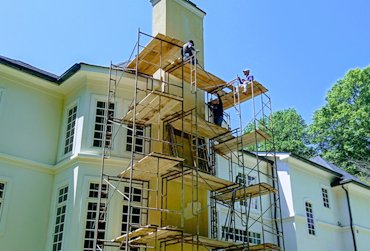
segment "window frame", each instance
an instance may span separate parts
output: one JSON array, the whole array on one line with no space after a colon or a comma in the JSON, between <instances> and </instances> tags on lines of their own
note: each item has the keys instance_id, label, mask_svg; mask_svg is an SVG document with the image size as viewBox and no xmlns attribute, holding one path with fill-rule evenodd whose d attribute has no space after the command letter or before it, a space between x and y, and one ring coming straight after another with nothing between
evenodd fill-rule
<instances>
[{"instance_id":1,"label":"window frame","mask_svg":"<svg viewBox=\"0 0 370 251\"><path fill-rule=\"evenodd\" d=\"M322 199L323 207L329 209L331 208L330 204L329 193L329 189L327 187L321 186L321 195ZM325 189L325 193L324 191Z\"/></svg>"},{"instance_id":2,"label":"window frame","mask_svg":"<svg viewBox=\"0 0 370 251\"><path fill-rule=\"evenodd\" d=\"M68 184L61 186L57 189L56 198L55 211L53 227L53 232L51 240L51 249L54 251L54 250L58 251L63 250L63 237L65 237L65 233L64 231L66 223L66 221L68 210L68 201L70 189ZM60 191L67 189L67 190L61 195L66 198L62 201L60 201L61 196ZM60 216L64 217L61 224L59 224L58 219L59 215ZM55 241L55 236L61 236L61 240ZM64 208L64 212L63 211L60 215L59 213L59 209L63 210L59 208ZM60 249L58 249L58 245L60 242ZM60 227L63 228L60 232ZM56 229L58 229L58 232L56 232ZM55 249L55 245L57 245L56 247Z\"/></svg>"},{"instance_id":3,"label":"window frame","mask_svg":"<svg viewBox=\"0 0 370 251\"><path fill-rule=\"evenodd\" d=\"M237 176L236 177L236 183L241 184L243 184L243 182L246 182L246 187L256 184L256 176L248 174L244 174L244 177L242 172L238 172ZM249 199L251 200L246 199L244 200L240 200L239 203L240 206L244 206L248 207L248 201L251 201L251 204L250 209L254 211L258 211L259 209L259 201L257 197L253 198Z\"/></svg>"},{"instance_id":4,"label":"window frame","mask_svg":"<svg viewBox=\"0 0 370 251\"><path fill-rule=\"evenodd\" d=\"M90 211L89 207L91 204L95 204L97 206L99 203L98 194L95 198L94 194L99 192L98 191L100 190L92 189L91 190L91 185L93 184L97 185L97 189L99 189L100 182L101 181L93 179L95 180L89 180L87 183L87 187L86 202L84 206L85 208L85 213L83 217L84 217L82 233L83 234L82 239L82 245L81 250L85 251L94 250L94 248L90 249L89 247L85 247L85 243L89 241L90 241L94 242L94 238L89 238L85 237L87 236L87 231L93 232L93 237L94 237L95 226L92 228L87 229L88 221L89 220L95 224L96 220L96 218L88 218L91 214L92 212L96 212L96 208L95 210L91 209ZM102 204L106 204L107 202L107 198L102 198L100 206L102 208ZM104 229L104 231L98 230L98 232L104 232L105 237L107 233L107 229L105 224ZM107 188L108 190L108 186L107 184L102 184ZM90 196L91 193L93 193L93 196ZM109 218L107 218L108 222Z\"/></svg>"},{"instance_id":5,"label":"window frame","mask_svg":"<svg viewBox=\"0 0 370 251\"><path fill-rule=\"evenodd\" d=\"M147 133L147 131L146 127L140 125L136 125L136 128L137 132L142 133L139 137L136 138L135 147L135 151L136 153L140 153L142 154L146 152L146 143L145 139L144 139ZM125 151L129 152L133 151L132 150L133 141L132 143L133 134L133 129L132 125L128 125L126 131L126 138ZM141 151L138 151L137 148L138 146L142 148ZM137 143L139 142L136 142L141 140L143 142L140 144Z\"/></svg>"},{"instance_id":6,"label":"window frame","mask_svg":"<svg viewBox=\"0 0 370 251\"><path fill-rule=\"evenodd\" d=\"M92 137L91 142L91 147L95 149L102 149L103 147L104 127L104 117L105 107L104 107L102 115L98 114L98 105L99 102L104 103L106 106L107 101L102 98L95 97L93 100L94 104L93 119L93 124L91 136ZM103 122L101 122L101 126L103 127L101 131L99 131L95 129L97 125L97 116L99 115L102 119L103 117ZM113 110L113 117L115 117L117 113L117 102L113 103L109 103L114 106L112 110ZM114 127L112 122L111 125L111 137L113 137L113 136L115 132ZM95 137L95 133L101 133L101 139ZM114 148L112 138L110 139L111 146L112 150ZM95 141L98 141L99 139L100 145L101 146L95 146ZM109 110L108 108L108 112L109 114Z\"/></svg>"},{"instance_id":7,"label":"window frame","mask_svg":"<svg viewBox=\"0 0 370 251\"><path fill-rule=\"evenodd\" d=\"M62 155L64 156L69 155L74 153L75 149L76 138L78 123L78 118L77 116L79 111L77 102L73 102L72 104L66 107L65 118L64 125L65 127L63 140ZM72 125L72 129L71 131L68 130L69 122L68 123L69 117L70 119L69 113L72 109L76 109L75 114L74 112L75 118L73 123L72 121L71 127ZM72 143L70 141L68 147L72 147L71 148L68 152L65 151L67 146L66 144L67 142L67 134L70 132L70 135L68 139L72 139Z\"/></svg>"},{"instance_id":8,"label":"window frame","mask_svg":"<svg viewBox=\"0 0 370 251\"><path fill-rule=\"evenodd\" d=\"M3 189L2 202L0 210L0 235L4 234L6 228L7 216L9 208L9 200L10 194L12 190L12 180L9 178L4 176L0 176L0 183L1 183L5 184L5 188Z\"/></svg>"},{"instance_id":9,"label":"window frame","mask_svg":"<svg viewBox=\"0 0 370 251\"><path fill-rule=\"evenodd\" d=\"M102 203L107 203L109 199L111 206L108 207L107 215L106 224L104 229L105 237L110 235L117 236L121 235L122 223L123 205L127 204L120 193L114 193L112 196L113 190L106 182L102 184L107 187L107 195L114 197L106 198L108 197L102 198ZM80 233L81 235L80 250L91 250L91 248L85 248L85 240L93 240L93 238L86 238L86 230L88 230L86 226L87 222L88 213L89 213L88 207L89 203L98 203L98 187L94 190L95 196L94 198L90 197L90 184L100 184L100 179L94 176L86 176L82 185L88 189L84 189L83 198L84 196L84 202L82 214L83 223L81 227ZM143 205L148 206L149 196L148 190L149 186L147 182L134 181L133 187L142 190L141 202L131 202L132 207L135 203L139 203L139 205ZM141 222L147 225L147 209L141 209ZM124 187L129 185L124 181L118 181L117 188L124 194ZM118 227L112 228L106 228L110 224L114 224ZM117 219L121 219L121 223L114 223Z\"/></svg>"},{"instance_id":10,"label":"window frame","mask_svg":"<svg viewBox=\"0 0 370 251\"><path fill-rule=\"evenodd\" d=\"M305 200L304 203L306 223L307 232L309 236L317 237L317 230L316 226L315 221L313 210L313 204L311 201L307 200ZM309 209L311 210L309 212L308 208ZM309 204L309 208L308 205L307 204Z\"/></svg>"}]
</instances>

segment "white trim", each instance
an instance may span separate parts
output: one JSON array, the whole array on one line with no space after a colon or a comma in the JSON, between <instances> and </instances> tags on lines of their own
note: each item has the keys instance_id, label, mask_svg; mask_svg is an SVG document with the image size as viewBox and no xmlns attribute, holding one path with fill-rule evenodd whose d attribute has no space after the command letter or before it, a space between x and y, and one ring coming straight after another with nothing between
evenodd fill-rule
<instances>
[{"instance_id":1,"label":"white trim","mask_svg":"<svg viewBox=\"0 0 370 251\"><path fill-rule=\"evenodd\" d=\"M0 211L0 236L4 235L6 228L7 216L10 205L10 201L12 189L13 182L11 178L4 176L0 176L0 182L5 184L5 188L4 189L2 203Z\"/></svg>"},{"instance_id":2,"label":"white trim","mask_svg":"<svg viewBox=\"0 0 370 251\"><path fill-rule=\"evenodd\" d=\"M77 99L70 103L64 108L63 113L62 130L60 138L60 149L59 153L60 155L60 159L66 158L73 155L76 151L77 140L78 122L80 106L79 98L77 98ZM67 129L68 111L75 107L76 107L76 118L74 127L72 151L68 152L69 153L64 153L65 149L65 145Z\"/></svg>"}]
</instances>

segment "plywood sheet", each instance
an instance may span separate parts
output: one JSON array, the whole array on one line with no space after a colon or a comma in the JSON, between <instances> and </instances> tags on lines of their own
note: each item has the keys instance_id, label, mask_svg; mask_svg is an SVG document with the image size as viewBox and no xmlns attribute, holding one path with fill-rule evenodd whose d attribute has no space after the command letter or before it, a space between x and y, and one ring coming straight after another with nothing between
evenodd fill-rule
<instances>
[{"instance_id":1,"label":"plywood sheet","mask_svg":"<svg viewBox=\"0 0 370 251\"><path fill-rule=\"evenodd\" d=\"M177 97L158 91L152 91L139 102L136 107L136 116L135 118L138 123L145 124L149 124L158 123L167 116L174 113L180 109L182 98ZM133 123L133 118L134 112L132 107L128 112L124 118L126 123Z\"/></svg>"},{"instance_id":2,"label":"plywood sheet","mask_svg":"<svg viewBox=\"0 0 370 251\"><path fill-rule=\"evenodd\" d=\"M151 153L150 155L146 156L120 174L120 177L130 178L130 172L133 167L133 173L132 177L133 179L149 181L151 178L159 176L168 172L172 168L184 160L184 159L176 157L172 157L156 153Z\"/></svg>"},{"instance_id":3,"label":"plywood sheet","mask_svg":"<svg viewBox=\"0 0 370 251\"><path fill-rule=\"evenodd\" d=\"M236 105L237 103L237 96L236 91L239 92L239 102L241 103L251 99L253 97L259 96L260 95L268 91L263 85L256 81L253 81L253 96L252 93L252 85L248 84L247 90L245 93L243 88L237 88L233 87L234 91L232 91L226 94L221 97L223 104L224 110L228 109Z\"/></svg>"},{"instance_id":4,"label":"plywood sheet","mask_svg":"<svg viewBox=\"0 0 370 251\"><path fill-rule=\"evenodd\" d=\"M183 125L181 118L169 123L176 129L182 131L182 130L186 133L193 135L197 133L198 137L201 137L211 139L215 138L221 135L227 134L229 132L228 129L219 126L207 121L203 118L199 117L196 119L195 115L191 114L189 114L183 117Z\"/></svg>"},{"instance_id":5,"label":"plywood sheet","mask_svg":"<svg viewBox=\"0 0 370 251\"><path fill-rule=\"evenodd\" d=\"M226 155L231 152L237 150L242 150L237 147L241 148L252 145L261 141L265 139L269 139L270 138L267 134L260 130L256 130L245 134L241 136L235 137L229 140L216 145L213 147L215 151L216 152L221 155Z\"/></svg>"},{"instance_id":6,"label":"plywood sheet","mask_svg":"<svg viewBox=\"0 0 370 251\"><path fill-rule=\"evenodd\" d=\"M272 187L272 186L268 184L263 182L258 184L251 185L247 187L239 187L232 190L231 191L215 195L214 198L221 201L228 202L232 200L233 194L235 197L235 201L247 199L250 197L254 197L277 192L277 190Z\"/></svg>"}]
</instances>

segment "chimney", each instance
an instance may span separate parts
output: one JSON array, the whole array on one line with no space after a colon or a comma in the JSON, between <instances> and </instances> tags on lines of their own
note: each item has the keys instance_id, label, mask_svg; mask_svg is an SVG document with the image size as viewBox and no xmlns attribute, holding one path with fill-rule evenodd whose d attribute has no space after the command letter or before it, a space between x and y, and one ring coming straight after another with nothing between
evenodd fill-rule
<instances>
[{"instance_id":1,"label":"chimney","mask_svg":"<svg viewBox=\"0 0 370 251\"><path fill-rule=\"evenodd\" d=\"M203 20L206 13L200 9L192 2L188 0L150 0L153 6L152 21L152 31L153 37L159 33L181 40L185 42L193 40L195 44L195 48L200 51L197 55L199 64L204 65L204 50L203 27Z\"/></svg>"}]
</instances>

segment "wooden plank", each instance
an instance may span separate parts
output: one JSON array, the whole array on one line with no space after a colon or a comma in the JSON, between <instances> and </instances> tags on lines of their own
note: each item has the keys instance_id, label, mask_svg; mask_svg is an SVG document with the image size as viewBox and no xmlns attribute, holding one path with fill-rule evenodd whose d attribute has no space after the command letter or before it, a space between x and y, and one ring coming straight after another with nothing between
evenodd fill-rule
<instances>
[{"instance_id":1,"label":"wooden plank","mask_svg":"<svg viewBox=\"0 0 370 251\"><path fill-rule=\"evenodd\" d=\"M257 81L253 81L253 96L252 94L252 88L251 84L248 84L247 90L245 93L242 87L238 88L237 87L239 94L239 102L241 103L251 99L252 97L256 97L268 91L264 86ZM221 97L223 104L224 111L225 110L235 106L236 102L235 99L237 98L234 96L234 92L237 89L233 87L234 91L229 92Z\"/></svg>"},{"instance_id":2,"label":"wooden plank","mask_svg":"<svg viewBox=\"0 0 370 251\"><path fill-rule=\"evenodd\" d=\"M181 41L158 33L141 51L137 57L139 57L138 71L144 74L148 75L152 75L160 68L172 63L176 59L181 56L181 49L184 43ZM136 63L137 58L135 58L128 64L127 68L136 69Z\"/></svg>"},{"instance_id":3,"label":"wooden plank","mask_svg":"<svg viewBox=\"0 0 370 251\"><path fill-rule=\"evenodd\" d=\"M251 251L257 251L274 250L280 250L280 249L276 244L268 243L263 243L265 244L251 245L250 245L248 250Z\"/></svg>"},{"instance_id":4,"label":"wooden plank","mask_svg":"<svg viewBox=\"0 0 370 251\"><path fill-rule=\"evenodd\" d=\"M133 231L128 234L125 234L117 237L111 240L113 242L117 242L121 243L126 241L127 238L130 239L140 236L146 235L147 234L151 232L153 232L153 226L149 225L140 228Z\"/></svg>"},{"instance_id":5,"label":"wooden plank","mask_svg":"<svg viewBox=\"0 0 370 251\"><path fill-rule=\"evenodd\" d=\"M181 49L184 44L184 42L177 39L166 36L162 34L158 33L141 51L138 56L138 72L152 76L157 70L161 68L165 71L169 72L174 76L180 79L184 79L185 82L190 83L190 79L191 65L188 63L184 65L183 70L182 68ZM197 87L208 92L212 91L217 87L225 85L226 82L214 75L202 69L201 67L197 66ZM128 64L127 68L136 69L137 58L135 58Z\"/></svg>"},{"instance_id":6,"label":"wooden plank","mask_svg":"<svg viewBox=\"0 0 370 251\"><path fill-rule=\"evenodd\" d=\"M269 139L270 137L264 132L260 130L256 130L245 134L241 136L235 137L229 140L213 146L214 149L218 154L226 156L228 154L233 151L237 150L241 150L242 149L238 149L238 146L241 148L252 145L259 142L265 139ZM242 146L241 144L240 146L238 142L242 142ZM257 142L256 141L257 138Z\"/></svg>"},{"instance_id":7,"label":"wooden plank","mask_svg":"<svg viewBox=\"0 0 370 251\"><path fill-rule=\"evenodd\" d=\"M257 184L251 185L247 187L239 187L223 193L217 194L213 197L217 200L228 202L232 200L234 194L235 201L237 201L255 197L277 192L277 190L270 185L266 183L262 182Z\"/></svg>"},{"instance_id":8,"label":"wooden plank","mask_svg":"<svg viewBox=\"0 0 370 251\"><path fill-rule=\"evenodd\" d=\"M133 167L133 172L132 177L133 179L149 181L151 178L159 176L168 172L172 168L184 160L184 159L176 157L172 157L156 153L151 153L140 160L131 167L122 172L119 176L121 177L130 178L130 171Z\"/></svg>"},{"instance_id":9,"label":"wooden plank","mask_svg":"<svg viewBox=\"0 0 370 251\"><path fill-rule=\"evenodd\" d=\"M198 176L199 174L198 181L198 185L202 188L211 191L219 190L220 189L231 186L231 185L235 184L235 183L218 177L213 175L198 171ZM196 181L197 172L194 170L186 172L183 176L184 178L184 183L193 186Z\"/></svg>"},{"instance_id":10,"label":"wooden plank","mask_svg":"<svg viewBox=\"0 0 370 251\"><path fill-rule=\"evenodd\" d=\"M246 250L253 251L260 251L273 250L280 251L281 249L276 244L270 243L265 243L263 244L249 244L249 246L246 245L248 244L238 244L237 246L229 248L229 249L226 250L235 251L242 251Z\"/></svg>"},{"instance_id":11,"label":"wooden plank","mask_svg":"<svg viewBox=\"0 0 370 251\"><path fill-rule=\"evenodd\" d=\"M229 132L228 129L219 126L207 121L199 116L197 120L196 119L195 115L190 114L183 117L183 128L182 126L182 122L181 118L175 121L169 123L176 129L182 131L182 130L186 133L194 135L196 135L196 130L198 131L197 136L200 137L212 139L221 135L227 134Z\"/></svg>"},{"instance_id":12,"label":"wooden plank","mask_svg":"<svg viewBox=\"0 0 370 251\"><path fill-rule=\"evenodd\" d=\"M181 105L182 99L168 94L157 91L152 91L139 102L136 107L136 121L142 124L151 124L156 123L163 119L167 116L174 113L179 110ZM134 113L132 108L127 113L124 119L127 123L133 123L133 115Z\"/></svg>"},{"instance_id":13,"label":"wooden plank","mask_svg":"<svg viewBox=\"0 0 370 251\"><path fill-rule=\"evenodd\" d=\"M164 228L155 231L149 232L147 235L141 236L131 241L130 244L137 245L141 245L155 242L156 241L160 241L158 242L164 241L170 239L174 239L178 238L182 236L182 232L175 228Z\"/></svg>"},{"instance_id":14,"label":"wooden plank","mask_svg":"<svg viewBox=\"0 0 370 251\"><path fill-rule=\"evenodd\" d=\"M184 238L184 242L188 244L196 245L205 247L210 249L215 248L226 248L231 247L236 245L235 242L226 241L211 239L207 237L201 236L200 235L197 239L197 236L190 236Z\"/></svg>"},{"instance_id":15,"label":"wooden plank","mask_svg":"<svg viewBox=\"0 0 370 251\"><path fill-rule=\"evenodd\" d=\"M212 92L217 88L222 86L226 86L227 84L225 81L211 73L204 70L198 66L197 67L197 88L201 89L207 92ZM191 81L191 70L193 66L189 63L184 64L183 68L182 66L181 68L181 60L177 60L174 64L180 64L179 66L173 65L172 64L172 68L175 68L169 73L176 77L180 79L184 79L185 82L190 83Z\"/></svg>"}]
</instances>

